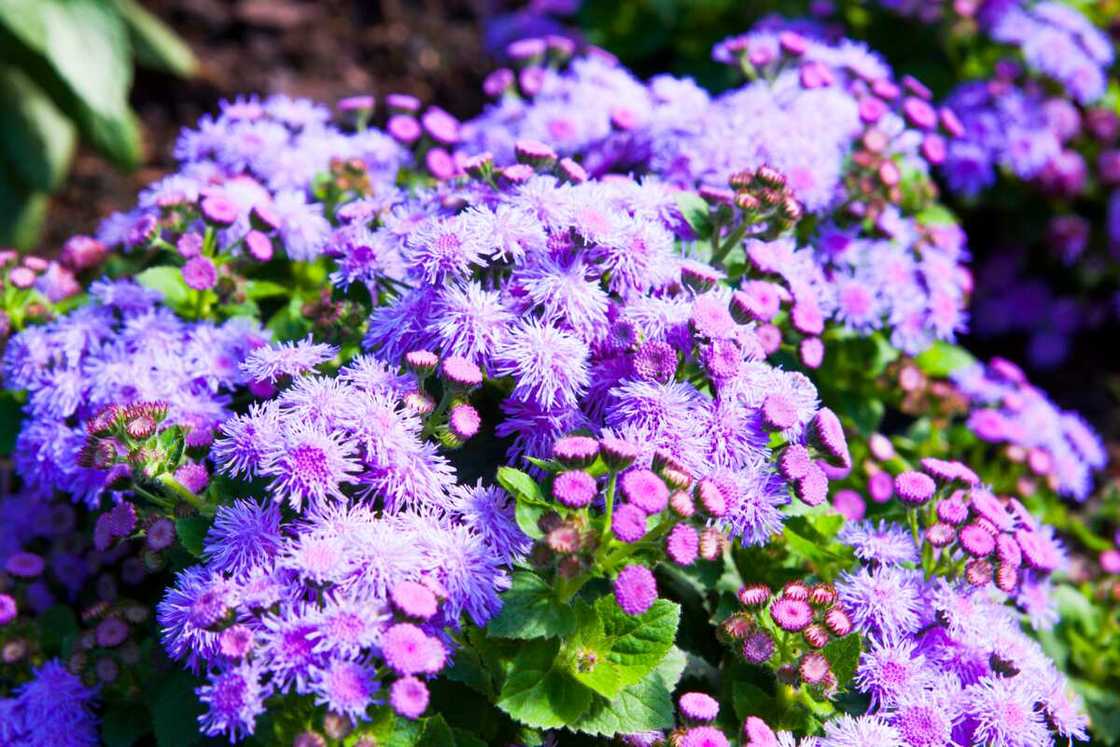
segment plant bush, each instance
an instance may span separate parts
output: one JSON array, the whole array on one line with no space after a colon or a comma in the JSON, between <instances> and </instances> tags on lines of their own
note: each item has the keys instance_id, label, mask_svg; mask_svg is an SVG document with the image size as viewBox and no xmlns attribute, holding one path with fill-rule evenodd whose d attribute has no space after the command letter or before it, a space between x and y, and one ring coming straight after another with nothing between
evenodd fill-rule
<instances>
[{"instance_id":1,"label":"plant bush","mask_svg":"<svg viewBox=\"0 0 1120 747\"><path fill-rule=\"evenodd\" d=\"M858 41L817 33L811 24L770 19L715 46L714 58L747 81L721 94L666 74L642 82L606 52L559 37L519 39L485 87L495 102L467 122L407 95L357 96L329 108L284 96L237 98L179 136L177 171L146 188L132 211L108 217L94 237L75 237L55 264L4 258L7 341L3 367L15 490L1 501L0 637L4 678L0 733L6 743L389 745L1046 745L1077 740L1116 744L1117 522L1114 487L1099 485L1107 450L1085 419L1056 405L1009 359L978 360L957 344L974 290L967 236L942 198L937 176L972 133L962 115Z\"/></svg>"}]
</instances>

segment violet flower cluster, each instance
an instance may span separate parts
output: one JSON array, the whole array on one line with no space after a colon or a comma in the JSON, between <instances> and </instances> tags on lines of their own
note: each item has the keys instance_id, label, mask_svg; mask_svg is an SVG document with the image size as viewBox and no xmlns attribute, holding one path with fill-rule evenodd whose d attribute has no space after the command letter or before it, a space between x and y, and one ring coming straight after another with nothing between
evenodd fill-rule
<instances>
[{"instance_id":1,"label":"violet flower cluster","mask_svg":"<svg viewBox=\"0 0 1120 747\"><path fill-rule=\"evenodd\" d=\"M1058 408L1045 394L1029 383L1020 368L1006 359L994 359L986 366L978 364L953 371L952 380L961 393L968 398L970 409L968 425L978 438L989 443L1006 445L1006 455L1012 461L1024 465L1023 476L1028 482L1032 480L1045 481L1053 491L1083 502L1092 491L1093 473L1103 468L1107 460L1107 454L1099 436L1078 414ZM1033 492L1028 483L1021 490L1025 496Z\"/></svg>"},{"instance_id":2,"label":"violet flower cluster","mask_svg":"<svg viewBox=\"0 0 1120 747\"><path fill-rule=\"evenodd\" d=\"M205 116L194 129L184 129L173 150L181 168L142 191L137 208L111 216L98 228L97 239L109 248L146 249L151 246L168 250L196 264L195 272L207 272L202 260L210 263L203 246L218 253L246 257L247 261L266 262L281 248L290 260L307 261L319 256L332 228L321 203L312 196L316 188L325 186L368 192L392 192L397 171L410 160L410 154L386 134L372 127L346 131L331 123L331 110L309 100L277 95L262 100L252 97L224 103L218 117Z\"/></svg>"},{"instance_id":3,"label":"violet flower cluster","mask_svg":"<svg viewBox=\"0 0 1120 747\"><path fill-rule=\"evenodd\" d=\"M138 407L150 402L157 419L145 414L134 435L141 441L154 437L157 430L174 425L182 428L189 445L203 447L209 443L218 424L230 416L231 393L250 382L237 367L249 351L266 343L270 334L249 318L238 317L219 325L208 322L186 322L159 303L159 294L130 281L97 281L90 287L91 302L42 326L32 326L10 339L3 363L6 385L27 391L26 416L17 440L15 467L26 489L48 499L57 489L95 508L112 490L110 483L122 475L112 468L124 463L129 454L121 441L95 440L108 408Z\"/></svg>"},{"instance_id":4,"label":"violet flower cluster","mask_svg":"<svg viewBox=\"0 0 1120 747\"><path fill-rule=\"evenodd\" d=\"M244 366L258 375L281 368L286 386L278 394L223 424L213 449L214 462L227 475L269 479L265 500L243 499L219 508L202 550L206 562L183 571L160 604L157 614L168 653L209 678L197 693L208 709L199 719L204 733L238 738L252 733L270 698L290 693L308 697L352 723L370 719L369 708L387 702L400 715L416 719L426 710L429 695L424 680L445 668L453 644L448 632L458 628L463 613L480 627L500 608L499 593L510 584L504 569L527 550L527 540L514 523L511 501L501 489L456 484L453 468L428 437L434 414L417 384L423 383L369 357L356 359L333 378L303 374L323 359L309 342L253 356ZM442 361L444 386L469 389L470 366L460 359ZM284 519L286 506L298 515Z\"/></svg>"},{"instance_id":5,"label":"violet flower cluster","mask_svg":"<svg viewBox=\"0 0 1120 747\"><path fill-rule=\"evenodd\" d=\"M971 283L961 264L966 257L962 233L952 225L929 217L916 220L913 213L928 201L930 164L941 164L951 143L963 133L951 110L939 111L928 102L931 93L913 78L897 82L886 64L863 46L849 40L830 45L768 23L762 30L725 40L714 50L718 60L742 66L755 81L712 100L692 83L660 75L644 86L596 50L576 58L567 69L543 68L546 86L526 92L509 70L494 74L503 84L500 102L464 125L463 153L491 153L499 164L513 160L518 138L554 143L559 155L578 155L589 173L646 170L669 182L689 188L724 189L732 174L764 166L776 169L803 210L821 219L805 250L788 241L773 259L795 297L809 297L823 316L863 335L885 326L894 329L894 344L917 353L935 339L950 339L965 326L964 305Z\"/></svg>"}]
</instances>

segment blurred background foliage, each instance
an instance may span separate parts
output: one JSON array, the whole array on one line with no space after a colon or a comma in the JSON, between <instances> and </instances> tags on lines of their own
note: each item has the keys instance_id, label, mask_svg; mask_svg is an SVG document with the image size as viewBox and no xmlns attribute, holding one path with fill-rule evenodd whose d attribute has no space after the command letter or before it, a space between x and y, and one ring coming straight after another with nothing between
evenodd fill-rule
<instances>
[{"instance_id":1,"label":"blurred background foliage","mask_svg":"<svg viewBox=\"0 0 1120 747\"><path fill-rule=\"evenodd\" d=\"M140 126L127 101L136 64L184 77L192 75L198 66L192 51L164 23L134 0L0 0L0 245L10 244L25 250L36 245L46 217L47 199L66 179L79 138L120 169L134 169L143 159Z\"/></svg>"}]
</instances>

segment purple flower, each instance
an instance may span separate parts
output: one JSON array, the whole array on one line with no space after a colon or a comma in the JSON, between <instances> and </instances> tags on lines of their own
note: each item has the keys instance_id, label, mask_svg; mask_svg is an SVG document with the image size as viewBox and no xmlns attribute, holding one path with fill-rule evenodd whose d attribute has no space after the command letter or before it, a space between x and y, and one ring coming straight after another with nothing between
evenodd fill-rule
<instances>
[{"instance_id":1,"label":"purple flower","mask_svg":"<svg viewBox=\"0 0 1120 747\"><path fill-rule=\"evenodd\" d=\"M228 506L219 506L203 544L203 556L213 569L239 575L258 565L262 565L279 552L282 542L280 531L280 511L275 503L262 503L241 499Z\"/></svg>"},{"instance_id":2,"label":"purple flower","mask_svg":"<svg viewBox=\"0 0 1120 747\"><path fill-rule=\"evenodd\" d=\"M479 235L471 230L468 224L460 216L447 219L433 218L423 223L408 235L404 250L404 257L413 272L427 283L441 283L449 279L467 276L473 266L484 266L487 249Z\"/></svg>"},{"instance_id":3,"label":"purple flower","mask_svg":"<svg viewBox=\"0 0 1120 747\"><path fill-rule=\"evenodd\" d=\"M412 675L395 680L390 689L390 704L395 712L407 718L414 719L419 718L427 708L429 701L429 692L425 683Z\"/></svg>"},{"instance_id":4,"label":"purple flower","mask_svg":"<svg viewBox=\"0 0 1120 747\"><path fill-rule=\"evenodd\" d=\"M963 695L965 717L973 723L972 739L974 743L997 744L1015 747L1050 743L1051 739L1042 714L1035 706L1037 693L1026 678L985 677L981 681L966 688Z\"/></svg>"},{"instance_id":5,"label":"purple flower","mask_svg":"<svg viewBox=\"0 0 1120 747\"><path fill-rule=\"evenodd\" d=\"M857 572L844 574L837 585L840 599L856 624L867 633L876 636L882 642L896 641L902 636L916 630L920 622L918 614L921 605L919 588L913 572L893 566L882 565L870 570L862 568Z\"/></svg>"},{"instance_id":6,"label":"purple flower","mask_svg":"<svg viewBox=\"0 0 1120 747\"><path fill-rule=\"evenodd\" d=\"M568 470L558 474L553 481L552 492L557 501L570 508L580 508L588 506L594 499L598 492L596 481L590 474L582 470Z\"/></svg>"},{"instance_id":7,"label":"purple flower","mask_svg":"<svg viewBox=\"0 0 1120 747\"><path fill-rule=\"evenodd\" d=\"M856 557L867 563L898 564L918 561L918 552L909 531L902 527L881 519L877 525L872 521L846 523L836 538L853 547Z\"/></svg>"},{"instance_id":8,"label":"purple flower","mask_svg":"<svg viewBox=\"0 0 1120 747\"><path fill-rule=\"evenodd\" d=\"M906 747L899 732L878 715L866 715L854 717L847 714L842 714L825 722L824 727L824 735L820 740L821 747L862 747L873 744L882 747Z\"/></svg>"},{"instance_id":9,"label":"purple flower","mask_svg":"<svg viewBox=\"0 0 1120 747\"><path fill-rule=\"evenodd\" d=\"M215 286L217 282L217 274L215 266L209 258L202 256L197 256L187 260L182 269L183 282L189 287L197 291L205 291Z\"/></svg>"},{"instance_id":10,"label":"purple flower","mask_svg":"<svg viewBox=\"0 0 1120 747\"><path fill-rule=\"evenodd\" d=\"M495 353L505 339L515 316L503 305L499 292L483 290L475 281L460 284L451 284L441 290L435 302L432 317L436 322L429 327L444 354L458 356L469 360L488 361Z\"/></svg>"},{"instance_id":11,"label":"purple flower","mask_svg":"<svg viewBox=\"0 0 1120 747\"><path fill-rule=\"evenodd\" d=\"M418 627L409 623L398 623L387 630L382 638L381 647L386 663L397 673L407 675L426 673L433 674L438 673L444 666L446 655L445 650L439 640L428 635Z\"/></svg>"},{"instance_id":12,"label":"purple flower","mask_svg":"<svg viewBox=\"0 0 1120 747\"><path fill-rule=\"evenodd\" d=\"M295 377L312 370L321 364L331 360L338 354L338 348L324 343L313 343L311 337L302 340L262 347L252 350L241 364L240 369L250 380L275 382L284 377Z\"/></svg>"},{"instance_id":13,"label":"purple flower","mask_svg":"<svg viewBox=\"0 0 1120 747\"><path fill-rule=\"evenodd\" d=\"M620 571L613 584L615 598L620 607L626 614L634 616L643 614L651 607L658 597L655 579L651 571L643 565L628 565Z\"/></svg>"},{"instance_id":14,"label":"purple flower","mask_svg":"<svg viewBox=\"0 0 1120 747\"><path fill-rule=\"evenodd\" d=\"M233 741L254 733L256 720L265 710L263 702L269 694L269 688L262 685L259 665L245 663L227 670L211 673L207 684L195 689L200 701L207 706L207 710L198 717L200 728L208 736L228 735Z\"/></svg>"},{"instance_id":15,"label":"purple flower","mask_svg":"<svg viewBox=\"0 0 1120 747\"><path fill-rule=\"evenodd\" d=\"M894 485L895 491L901 501L911 507L924 505L933 495L937 487L932 478L922 472L912 471L907 471L896 476Z\"/></svg>"},{"instance_id":16,"label":"purple flower","mask_svg":"<svg viewBox=\"0 0 1120 747\"><path fill-rule=\"evenodd\" d=\"M345 496L340 489L342 483L351 481L351 477L360 467L353 459L353 444L344 442L340 436L311 425L297 425L291 427L278 443L270 444L259 473L273 478L269 487L275 501L287 500L297 511L307 499L319 504L329 496L343 500Z\"/></svg>"},{"instance_id":17,"label":"purple flower","mask_svg":"<svg viewBox=\"0 0 1120 747\"><path fill-rule=\"evenodd\" d=\"M623 504L616 507L611 518L611 529L616 538L625 543L634 543L641 539L646 532L647 514L637 507L630 504Z\"/></svg>"},{"instance_id":18,"label":"purple flower","mask_svg":"<svg viewBox=\"0 0 1120 747\"><path fill-rule=\"evenodd\" d=\"M589 353L584 343L569 333L549 324L529 319L512 329L504 345L499 349L494 362L494 375L509 376L514 380L513 398L533 402L548 410L560 405L575 405L589 382L587 363Z\"/></svg>"},{"instance_id":19,"label":"purple flower","mask_svg":"<svg viewBox=\"0 0 1120 747\"><path fill-rule=\"evenodd\" d=\"M373 669L353 661L332 658L324 667L314 670L310 687L315 696L315 702L326 706L332 712L347 716L353 721L366 718L367 709L376 702L375 695L380 688Z\"/></svg>"}]
</instances>

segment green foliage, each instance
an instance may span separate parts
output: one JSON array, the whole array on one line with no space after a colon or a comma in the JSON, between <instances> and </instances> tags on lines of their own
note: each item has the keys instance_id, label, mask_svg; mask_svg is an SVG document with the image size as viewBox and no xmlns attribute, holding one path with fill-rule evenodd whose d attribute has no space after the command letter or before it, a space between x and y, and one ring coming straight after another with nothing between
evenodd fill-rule
<instances>
[{"instance_id":1,"label":"green foliage","mask_svg":"<svg viewBox=\"0 0 1120 747\"><path fill-rule=\"evenodd\" d=\"M489 622L486 630L489 635L500 638L529 639L547 637L561 637L569 635L575 629L576 617L573 608L561 602L556 596L553 588L536 574L529 571L518 570L513 575L511 588L502 596L503 607L499 615Z\"/></svg>"},{"instance_id":2,"label":"green foliage","mask_svg":"<svg viewBox=\"0 0 1120 747\"><path fill-rule=\"evenodd\" d=\"M539 539L544 536L538 525L539 519L551 507L540 487L532 477L526 473L510 467L502 466L497 470L497 481L515 500L515 518L522 531L531 538Z\"/></svg>"},{"instance_id":3,"label":"green foliage","mask_svg":"<svg viewBox=\"0 0 1120 747\"><path fill-rule=\"evenodd\" d=\"M6 0L0 3L0 244L11 243L24 248L34 245L45 216L46 196L58 188L65 178L78 134L120 168L134 168L141 160L139 124L128 105L128 93L132 83L134 54L141 63L178 75L191 75L197 65L191 52L165 25L132 0Z\"/></svg>"},{"instance_id":4,"label":"green foliage","mask_svg":"<svg viewBox=\"0 0 1120 747\"><path fill-rule=\"evenodd\" d=\"M624 689L639 682L656 668L672 647L680 617L680 606L661 599L642 615L632 616L623 612L611 595L598 598L593 608L581 602L576 609L579 622L575 634L565 641L562 654L566 659L572 675L576 680L601 695L612 700Z\"/></svg>"},{"instance_id":5,"label":"green foliage","mask_svg":"<svg viewBox=\"0 0 1120 747\"><path fill-rule=\"evenodd\" d=\"M936 341L926 350L916 357L915 361L921 370L929 376L940 377L945 377L957 370L976 363L976 359L963 348L943 341Z\"/></svg>"},{"instance_id":6,"label":"green foliage","mask_svg":"<svg viewBox=\"0 0 1120 747\"><path fill-rule=\"evenodd\" d=\"M516 647L516 653L497 665L507 671L496 702L499 709L521 724L538 729L566 728L594 735L605 735L669 727L673 720L672 690L685 668L685 654L674 647L681 612L679 605L660 599L642 616L627 616L610 595L599 597L593 604L579 598L574 605L570 631L560 640L554 636L555 627L544 625L535 617L554 602L541 602L547 591L542 580L527 572L516 579L511 601L534 618L520 627L499 618L499 630L512 630L522 637L539 630L538 636Z\"/></svg>"},{"instance_id":7,"label":"green foliage","mask_svg":"<svg viewBox=\"0 0 1120 747\"><path fill-rule=\"evenodd\" d=\"M832 671L836 678L838 689L844 689L853 676L858 665L861 652L861 640L859 634L851 634L841 638L831 640L821 651L829 662Z\"/></svg>"},{"instance_id":8,"label":"green foliage","mask_svg":"<svg viewBox=\"0 0 1120 747\"><path fill-rule=\"evenodd\" d=\"M710 214L710 209L708 203L696 193L688 192L681 192L676 196L676 201L681 214L700 240L706 240L710 237L714 229Z\"/></svg>"},{"instance_id":9,"label":"green foliage","mask_svg":"<svg viewBox=\"0 0 1120 747\"><path fill-rule=\"evenodd\" d=\"M199 515L189 516L175 520L176 534L180 544L192 555L196 558L201 558L204 540L211 523L209 518Z\"/></svg>"},{"instance_id":10,"label":"green foliage","mask_svg":"<svg viewBox=\"0 0 1120 747\"><path fill-rule=\"evenodd\" d=\"M527 726L546 729L562 727L574 722L582 716L591 704L593 692L572 678L563 660L558 657L560 642L554 639L538 639L527 643L512 663L512 668L501 690L497 704L499 708L513 718Z\"/></svg>"}]
</instances>

